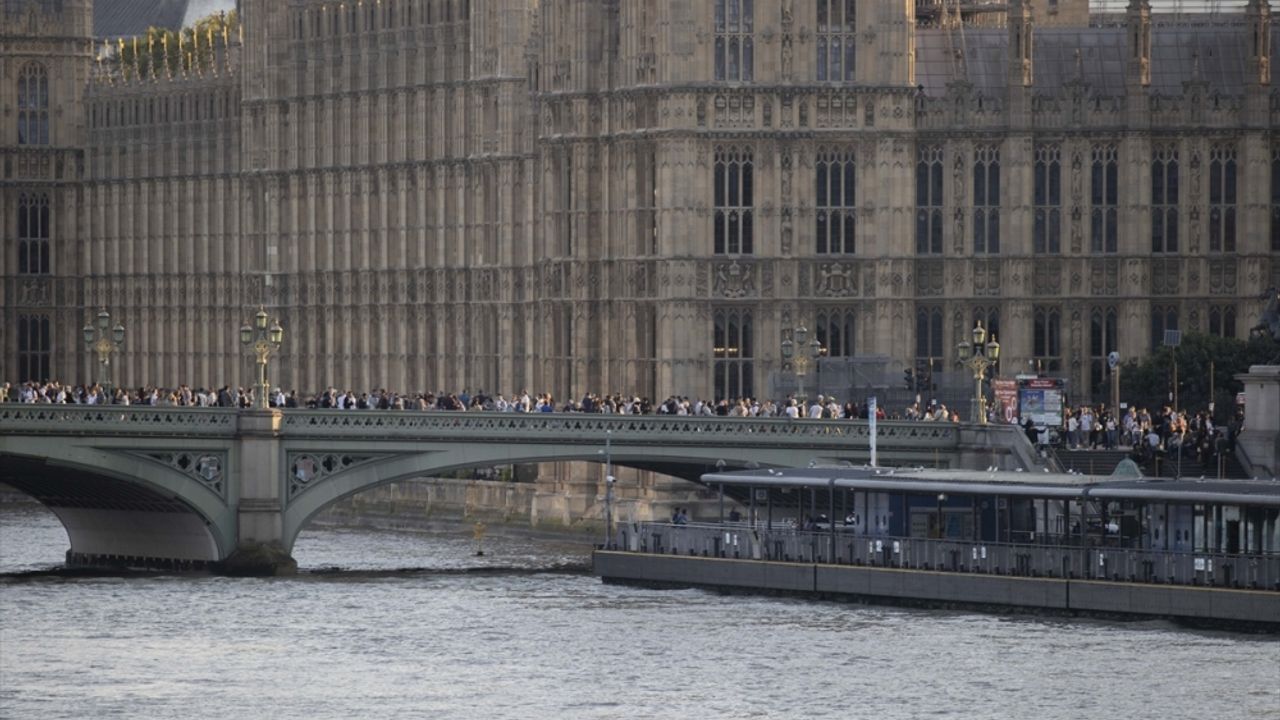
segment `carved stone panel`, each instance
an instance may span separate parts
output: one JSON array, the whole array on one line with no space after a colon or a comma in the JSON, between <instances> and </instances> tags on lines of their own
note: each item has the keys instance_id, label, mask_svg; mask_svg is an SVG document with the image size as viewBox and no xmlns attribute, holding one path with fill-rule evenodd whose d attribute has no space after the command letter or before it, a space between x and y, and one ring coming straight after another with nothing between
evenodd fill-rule
<instances>
[{"instance_id":1,"label":"carved stone panel","mask_svg":"<svg viewBox=\"0 0 1280 720\"><path fill-rule=\"evenodd\" d=\"M1119 286L1120 264L1118 258L1092 258L1090 262L1090 293L1095 296L1114 296L1118 294Z\"/></svg>"},{"instance_id":2,"label":"carved stone panel","mask_svg":"<svg viewBox=\"0 0 1280 720\"><path fill-rule=\"evenodd\" d=\"M817 297L828 298L849 298L858 296L858 274L856 265L852 262L821 262L814 266L813 294Z\"/></svg>"},{"instance_id":3,"label":"carved stone panel","mask_svg":"<svg viewBox=\"0 0 1280 720\"><path fill-rule=\"evenodd\" d=\"M1032 293L1039 296L1055 296L1062 294L1062 280L1063 268L1062 261L1057 259L1040 259L1033 264L1032 271Z\"/></svg>"},{"instance_id":4,"label":"carved stone panel","mask_svg":"<svg viewBox=\"0 0 1280 720\"><path fill-rule=\"evenodd\" d=\"M716 262L713 268L713 295L720 298L735 299L758 296L758 288L755 264L734 260L727 262Z\"/></svg>"},{"instance_id":5,"label":"carved stone panel","mask_svg":"<svg viewBox=\"0 0 1280 720\"><path fill-rule=\"evenodd\" d=\"M1157 257L1150 260L1150 279L1151 287L1150 294L1155 295L1177 295L1180 291L1180 277L1181 263L1178 258Z\"/></svg>"},{"instance_id":6,"label":"carved stone panel","mask_svg":"<svg viewBox=\"0 0 1280 720\"><path fill-rule=\"evenodd\" d=\"M1237 260L1230 258L1221 258L1209 260L1209 267L1208 290L1211 295L1235 295L1239 292Z\"/></svg>"},{"instance_id":7,"label":"carved stone panel","mask_svg":"<svg viewBox=\"0 0 1280 720\"><path fill-rule=\"evenodd\" d=\"M992 297L1001 295L1001 265L998 259L975 259L973 263L973 295L981 297Z\"/></svg>"},{"instance_id":8,"label":"carved stone panel","mask_svg":"<svg viewBox=\"0 0 1280 720\"><path fill-rule=\"evenodd\" d=\"M944 262L940 260L916 260L914 270L916 285L916 295L920 297L942 297L945 292L945 285Z\"/></svg>"}]
</instances>

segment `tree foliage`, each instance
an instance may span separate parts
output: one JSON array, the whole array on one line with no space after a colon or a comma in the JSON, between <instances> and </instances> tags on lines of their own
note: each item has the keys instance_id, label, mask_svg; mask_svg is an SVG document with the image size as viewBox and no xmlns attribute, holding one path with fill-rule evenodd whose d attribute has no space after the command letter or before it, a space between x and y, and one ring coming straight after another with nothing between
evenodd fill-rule
<instances>
[{"instance_id":1,"label":"tree foliage","mask_svg":"<svg viewBox=\"0 0 1280 720\"><path fill-rule=\"evenodd\" d=\"M1128 362L1121 367L1121 399L1135 406L1151 409L1170 404L1174 361L1177 365L1177 402L1179 408L1196 412L1207 409L1211 400L1215 406L1215 419L1225 421L1234 410L1236 394L1243 391L1242 383L1235 379L1236 374L1247 372L1251 365L1274 363L1280 358L1280 342L1273 338L1255 337L1246 341L1195 333L1183 334L1181 346L1174 348L1163 348L1145 358ZM1210 398L1211 363L1212 367L1212 398Z\"/></svg>"}]
</instances>

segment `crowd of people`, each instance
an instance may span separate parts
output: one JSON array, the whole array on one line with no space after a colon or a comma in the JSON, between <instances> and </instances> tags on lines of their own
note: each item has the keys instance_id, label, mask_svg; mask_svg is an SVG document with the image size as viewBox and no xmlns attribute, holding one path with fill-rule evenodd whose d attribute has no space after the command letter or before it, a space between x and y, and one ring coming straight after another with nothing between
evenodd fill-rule
<instances>
[{"instance_id":1,"label":"crowd of people","mask_svg":"<svg viewBox=\"0 0 1280 720\"><path fill-rule=\"evenodd\" d=\"M522 412L571 412L619 414L811 419L868 419L870 405L819 394L810 399L789 396L778 401L748 398L711 401L674 395L659 403L637 395L588 393L578 400L557 401L552 394L521 391L510 396L479 391L402 393L381 388L359 392L331 387L311 395L274 388L268 396L270 407L319 409ZM1047 428L1027 418L1021 422L1030 440L1036 445L1057 445L1065 449L1108 449L1129 448L1146 459L1154 457L1194 456L1211 461L1220 451L1232 449L1240 427L1239 417L1219 428L1207 412L1189 413L1165 407L1154 413L1132 406L1119 417L1106 406L1065 408L1061 428ZM174 388L150 387L104 389L100 384L67 384L52 382L0 383L0 402L101 405L129 405L248 408L255 406L255 388L225 386L204 388L181 384ZM910 404L898 418L926 422L960 422L960 415L934 400L922 408L918 402ZM882 406L876 409L877 419L888 419Z\"/></svg>"},{"instance_id":2,"label":"crowd of people","mask_svg":"<svg viewBox=\"0 0 1280 720\"><path fill-rule=\"evenodd\" d=\"M841 404L834 396L819 395L810 399L789 396L778 401L749 398L713 401L674 395L657 404L646 397L619 393L601 395L591 392L576 400L557 401L551 393L518 392L509 397L480 391L404 393L381 389L358 392L330 387L313 395L275 388L269 392L268 403L271 407L350 410L484 411L493 412L572 412L613 414L742 417L778 417L820 419L868 419L868 405L850 401ZM175 407L254 407L256 389L225 385L218 388L196 387L183 384L173 388L150 387L105 389L99 384L68 384L52 381L0 385L0 402L101 405L141 405ZM877 418L885 419L884 409L877 409Z\"/></svg>"}]
</instances>

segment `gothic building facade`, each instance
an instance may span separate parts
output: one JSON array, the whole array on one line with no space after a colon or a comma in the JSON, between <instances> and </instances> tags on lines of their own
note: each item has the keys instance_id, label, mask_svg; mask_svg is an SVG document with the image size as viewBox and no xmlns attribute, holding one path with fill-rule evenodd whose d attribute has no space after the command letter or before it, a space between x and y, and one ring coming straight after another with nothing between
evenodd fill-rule
<instances>
[{"instance_id":1,"label":"gothic building facade","mask_svg":"<svg viewBox=\"0 0 1280 720\"><path fill-rule=\"evenodd\" d=\"M178 50L176 62L127 60L124 41L94 41L92 0L0 0L0 222L0 368L5 380L91 378L95 371L80 328L102 307L127 327L127 341L112 370L123 385L250 383L253 376L236 330L262 305L288 332L272 378L286 388L482 389L727 396L765 394L787 328L806 324L831 357L887 355L897 368L920 362L946 368L976 319L999 334L1006 375L1034 366L1066 378L1087 397L1104 388L1108 352L1134 359L1158 348L1166 328L1242 336L1280 270L1280 96L1270 82L1276 35L1266 0L1203 28L1160 24L1144 0L1132 0L1123 23L1108 27L1040 27L1035 13L1050 3L1012 0L999 27L919 27L913 0L240 0L240 28Z\"/></svg>"}]
</instances>

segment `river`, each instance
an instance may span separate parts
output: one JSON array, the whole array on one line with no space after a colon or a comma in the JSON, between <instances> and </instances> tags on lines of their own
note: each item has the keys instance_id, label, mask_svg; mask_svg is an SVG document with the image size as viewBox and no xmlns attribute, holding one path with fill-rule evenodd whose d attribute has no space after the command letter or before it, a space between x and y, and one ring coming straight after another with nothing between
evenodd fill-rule
<instances>
[{"instance_id":1,"label":"river","mask_svg":"<svg viewBox=\"0 0 1280 720\"><path fill-rule=\"evenodd\" d=\"M406 533L320 528L303 531L294 550L302 572L289 579L239 579L199 576L70 577L38 572L60 564L68 540L54 517L37 506L0 505L0 717L7 718L543 718L921 718L1280 718L1280 639L1184 629L1164 622L1113 622L918 610L720 594L696 590L659 591L603 584L585 573L555 569L584 558L580 547L518 535L485 538L486 556L477 559L468 528Z\"/></svg>"}]
</instances>

